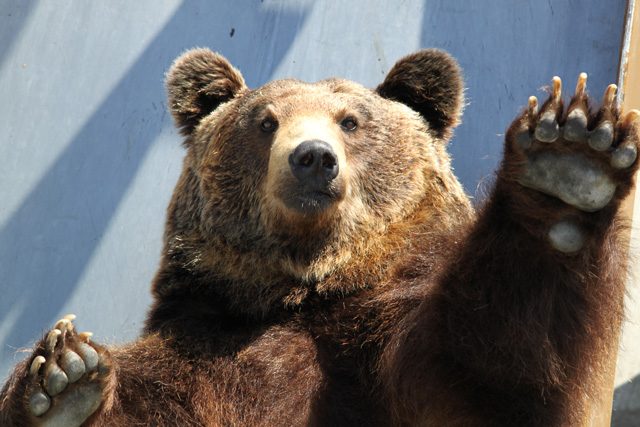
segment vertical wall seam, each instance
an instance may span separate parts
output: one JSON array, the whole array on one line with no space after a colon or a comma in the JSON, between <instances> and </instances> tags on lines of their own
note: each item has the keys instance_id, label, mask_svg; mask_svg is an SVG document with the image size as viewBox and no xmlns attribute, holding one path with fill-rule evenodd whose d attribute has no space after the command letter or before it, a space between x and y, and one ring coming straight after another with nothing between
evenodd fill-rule
<instances>
[{"instance_id":1,"label":"vertical wall seam","mask_svg":"<svg viewBox=\"0 0 640 427\"><path fill-rule=\"evenodd\" d=\"M631 38L633 27L633 20L635 9L635 0L628 0L627 7L627 11L625 19L620 61L617 80L618 90L616 100L617 107L620 108L624 100L626 79L628 68L629 54L630 50Z\"/></svg>"}]
</instances>

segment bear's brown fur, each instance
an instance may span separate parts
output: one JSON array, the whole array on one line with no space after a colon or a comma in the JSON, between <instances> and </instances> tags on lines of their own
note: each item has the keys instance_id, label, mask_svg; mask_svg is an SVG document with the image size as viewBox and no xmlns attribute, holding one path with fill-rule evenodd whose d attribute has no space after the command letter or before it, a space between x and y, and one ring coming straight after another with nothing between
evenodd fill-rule
<instances>
[{"instance_id":1,"label":"bear's brown fur","mask_svg":"<svg viewBox=\"0 0 640 427\"><path fill-rule=\"evenodd\" d=\"M590 214L520 184L519 178L526 159L516 147L522 126L536 126L538 118L530 109L518 117L507 133L504 159L487 202L476 214L451 170L446 145L462 111L463 81L455 61L439 50L424 50L399 60L376 91L339 78L311 84L283 79L249 91L240 74L219 55L200 49L185 53L171 68L167 80L171 112L186 139L184 167L168 211L162 262L152 287L155 300L141 339L122 348L92 345L101 356L99 370L67 386L72 391L89 382L101 385L103 402L88 421L103 425L326 425L533 426L580 425L587 413L588 401L601 384L602 359L610 347L621 318L625 255L619 240L618 207L629 191L637 163L618 171L603 165L618 187L606 207ZM48 360L86 337L62 329L63 342L41 343L32 357L19 366L0 396L1 422L25 426L55 418L56 406L72 405L62 394L52 397L52 410L37 418L29 412L29 399L40 386L45 369L33 364L38 354ZM550 246L548 234L553 223L566 216L576 219L589 238L577 253L563 253ZM615 140L636 146L635 127L621 124L615 109L605 106L590 116L590 130L606 119L615 123ZM558 150L576 151L600 165L608 153L587 153L586 144L569 143ZM567 120L562 103L551 97L541 110L555 109L561 125ZM298 155L303 142L321 162L313 175L305 175L315 158ZM586 95L579 94L571 103L588 109Z\"/></svg>"}]
</instances>

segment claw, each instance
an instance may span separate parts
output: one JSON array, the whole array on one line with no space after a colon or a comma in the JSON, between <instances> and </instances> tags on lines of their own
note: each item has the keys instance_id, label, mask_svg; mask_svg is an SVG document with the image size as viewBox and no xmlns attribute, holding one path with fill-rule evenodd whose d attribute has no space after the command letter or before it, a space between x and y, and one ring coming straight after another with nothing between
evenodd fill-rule
<instances>
[{"instance_id":1,"label":"claw","mask_svg":"<svg viewBox=\"0 0 640 427\"><path fill-rule=\"evenodd\" d=\"M72 314L70 314L65 316L64 316L62 320L68 320L69 322L68 330L71 331L75 330L74 329L73 322L76 318L76 315Z\"/></svg>"},{"instance_id":2,"label":"claw","mask_svg":"<svg viewBox=\"0 0 640 427\"><path fill-rule=\"evenodd\" d=\"M90 337L94 334L91 332L83 332L79 334L78 335L78 336L81 340L85 342L89 342L90 341Z\"/></svg>"},{"instance_id":3,"label":"claw","mask_svg":"<svg viewBox=\"0 0 640 427\"><path fill-rule=\"evenodd\" d=\"M63 333L58 329L52 329L47 336L45 344L45 348L48 353L52 353L54 350L58 340L58 337Z\"/></svg>"},{"instance_id":4,"label":"claw","mask_svg":"<svg viewBox=\"0 0 640 427\"><path fill-rule=\"evenodd\" d=\"M528 115L531 117L536 117L538 112L538 101L536 97L534 96L530 96L529 99L528 111Z\"/></svg>"},{"instance_id":5,"label":"claw","mask_svg":"<svg viewBox=\"0 0 640 427\"><path fill-rule=\"evenodd\" d=\"M556 118L556 112L554 106L543 113L537 126L534 132L535 138L542 142L554 142L559 136L559 127ZM557 105L561 97L561 79L555 75L553 82L551 98L552 105ZM533 96L530 99L529 109L532 110L533 104L537 106L537 101Z\"/></svg>"},{"instance_id":6,"label":"claw","mask_svg":"<svg viewBox=\"0 0 640 427\"><path fill-rule=\"evenodd\" d=\"M68 319L64 318L60 320L59 320L54 327L56 329L60 330L63 338L67 331L72 331L73 329L72 322Z\"/></svg>"},{"instance_id":7,"label":"claw","mask_svg":"<svg viewBox=\"0 0 640 427\"><path fill-rule=\"evenodd\" d=\"M579 76L575 92L575 96L581 98L584 96L584 92L586 87L587 77L587 73L582 72Z\"/></svg>"},{"instance_id":8,"label":"claw","mask_svg":"<svg viewBox=\"0 0 640 427\"><path fill-rule=\"evenodd\" d=\"M552 95L554 98L554 102L559 102L561 98L561 93L562 85L560 77L556 76L553 77Z\"/></svg>"},{"instance_id":9,"label":"claw","mask_svg":"<svg viewBox=\"0 0 640 427\"><path fill-rule=\"evenodd\" d=\"M622 125L622 130L626 131L632 124L640 115L640 111L635 109L631 109L626 115L623 120Z\"/></svg>"},{"instance_id":10,"label":"claw","mask_svg":"<svg viewBox=\"0 0 640 427\"><path fill-rule=\"evenodd\" d=\"M614 104L617 87L615 84L612 84L607 87L603 99L603 107L608 108L613 108Z\"/></svg>"},{"instance_id":11,"label":"claw","mask_svg":"<svg viewBox=\"0 0 640 427\"><path fill-rule=\"evenodd\" d=\"M46 360L43 356L39 355L33 361L30 368L30 375L34 376L38 373L40 368L46 361Z\"/></svg>"}]
</instances>

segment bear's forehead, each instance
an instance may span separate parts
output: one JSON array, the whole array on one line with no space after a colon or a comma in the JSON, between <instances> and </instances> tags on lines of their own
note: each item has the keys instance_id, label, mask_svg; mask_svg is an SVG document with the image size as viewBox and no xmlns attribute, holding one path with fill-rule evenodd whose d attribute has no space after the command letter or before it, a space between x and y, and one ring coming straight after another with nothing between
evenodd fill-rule
<instances>
[{"instance_id":1,"label":"bear's forehead","mask_svg":"<svg viewBox=\"0 0 640 427\"><path fill-rule=\"evenodd\" d=\"M374 98L382 99L374 91L356 83L345 79L331 78L312 83L308 83L293 79L276 80L248 93L243 101L248 108L256 108L267 107L277 113L285 114L307 110L331 112L333 110L341 110L347 108L361 109L375 105Z\"/></svg>"},{"instance_id":2,"label":"bear's forehead","mask_svg":"<svg viewBox=\"0 0 640 427\"><path fill-rule=\"evenodd\" d=\"M292 78L288 79L277 80L266 84L257 90L267 95L273 95L294 93L315 94L351 94L357 96L370 96L374 94L374 91L363 86L355 82L349 80L338 78L330 78L311 83Z\"/></svg>"}]
</instances>

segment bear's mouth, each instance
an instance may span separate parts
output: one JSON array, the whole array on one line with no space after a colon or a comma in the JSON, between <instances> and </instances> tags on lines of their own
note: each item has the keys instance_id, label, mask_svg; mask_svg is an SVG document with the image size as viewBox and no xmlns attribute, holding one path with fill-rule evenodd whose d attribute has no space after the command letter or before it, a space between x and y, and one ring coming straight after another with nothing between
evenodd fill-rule
<instances>
[{"instance_id":1,"label":"bear's mouth","mask_svg":"<svg viewBox=\"0 0 640 427\"><path fill-rule=\"evenodd\" d=\"M290 209L303 214L317 214L324 213L338 201L341 199L340 192L332 191L331 187L324 190L315 190L302 192L295 196L287 198L285 201L285 205Z\"/></svg>"},{"instance_id":2,"label":"bear's mouth","mask_svg":"<svg viewBox=\"0 0 640 427\"><path fill-rule=\"evenodd\" d=\"M342 192L339 185L330 185L320 189L316 188L312 189L301 188L295 195L290 194L284 201L285 205L290 209L304 215L315 215L324 213L342 199Z\"/></svg>"}]
</instances>

